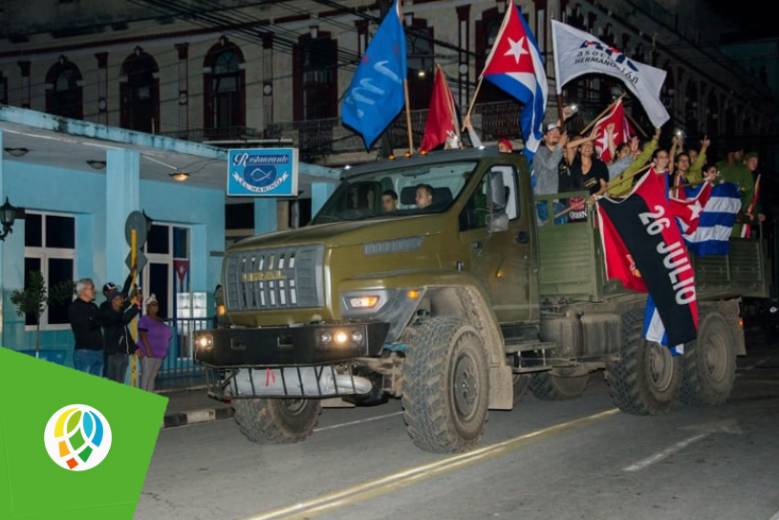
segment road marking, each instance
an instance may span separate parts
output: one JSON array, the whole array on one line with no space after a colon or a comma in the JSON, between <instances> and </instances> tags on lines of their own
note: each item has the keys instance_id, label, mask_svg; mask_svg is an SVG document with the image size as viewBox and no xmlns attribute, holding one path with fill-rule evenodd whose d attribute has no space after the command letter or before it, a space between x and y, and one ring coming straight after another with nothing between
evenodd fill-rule
<instances>
[{"instance_id":1,"label":"road marking","mask_svg":"<svg viewBox=\"0 0 779 520\"><path fill-rule=\"evenodd\" d=\"M394 490L424 479L506 453L517 449L532 441L564 432L579 427L587 425L618 413L618 409L614 408L554 425L461 454L449 456L434 462L410 468L376 479L316 498L274 510L251 517L245 520L270 520L280 518L307 518L314 514L346 506L375 497L387 494Z\"/></svg>"},{"instance_id":2,"label":"road marking","mask_svg":"<svg viewBox=\"0 0 779 520\"><path fill-rule=\"evenodd\" d=\"M660 451L642 460L623 468L623 471L630 472L634 472L639 471L664 459L688 446L709 436L711 432L698 434L676 443L671 446Z\"/></svg>"},{"instance_id":3,"label":"road marking","mask_svg":"<svg viewBox=\"0 0 779 520\"><path fill-rule=\"evenodd\" d=\"M336 429L344 427L349 426L381 420L387 418L394 417L404 414L401 410L400 412L396 412L372 417L363 419L361 419L333 425L315 428L313 431L315 432L319 432Z\"/></svg>"},{"instance_id":4,"label":"road marking","mask_svg":"<svg viewBox=\"0 0 779 520\"><path fill-rule=\"evenodd\" d=\"M778 511L768 520L779 520L779 511Z\"/></svg>"}]
</instances>

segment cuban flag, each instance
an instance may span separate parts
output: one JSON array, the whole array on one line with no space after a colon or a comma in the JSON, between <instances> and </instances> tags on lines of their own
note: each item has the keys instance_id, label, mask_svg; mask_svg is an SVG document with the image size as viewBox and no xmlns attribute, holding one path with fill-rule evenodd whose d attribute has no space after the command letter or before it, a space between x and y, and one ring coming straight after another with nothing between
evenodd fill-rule
<instances>
[{"instance_id":1,"label":"cuban flag","mask_svg":"<svg viewBox=\"0 0 779 520\"><path fill-rule=\"evenodd\" d=\"M729 241L736 217L741 208L741 201L738 186L732 183L721 183L712 187L710 196L703 207L697 228L692 231L688 232L685 225L681 223L688 249L697 256L718 255L727 255L729 250ZM694 198L701 189L702 185L694 188L687 188L687 198Z\"/></svg>"},{"instance_id":2,"label":"cuban flag","mask_svg":"<svg viewBox=\"0 0 779 520\"><path fill-rule=\"evenodd\" d=\"M652 297L648 295L645 309L645 313L643 325L643 335L647 341L652 341L669 348L673 356L683 355L684 351L684 344L670 346L666 330Z\"/></svg>"},{"instance_id":3,"label":"cuban flag","mask_svg":"<svg viewBox=\"0 0 779 520\"><path fill-rule=\"evenodd\" d=\"M543 61L535 39L518 7L511 1L511 7L507 9L493 46L480 75L525 105L520 113L520 128L525 145L524 153L530 163L543 137L543 125L548 95L547 80Z\"/></svg>"}]
</instances>

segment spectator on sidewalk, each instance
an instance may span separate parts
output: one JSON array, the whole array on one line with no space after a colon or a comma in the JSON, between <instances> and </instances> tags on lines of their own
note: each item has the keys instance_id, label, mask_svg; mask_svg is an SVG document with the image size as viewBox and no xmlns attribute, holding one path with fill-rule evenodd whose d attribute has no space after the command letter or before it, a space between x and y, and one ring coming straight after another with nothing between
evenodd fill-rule
<instances>
[{"instance_id":1,"label":"spectator on sidewalk","mask_svg":"<svg viewBox=\"0 0 779 520\"><path fill-rule=\"evenodd\" d=\"M71 304L68 310L68 316L74 338L74 367L78 370L102 377L104 360L104 348L101 328L102 324L100 310L94 302L95 296L95 287L93 281L87 277L78 281L76 285L77 298Z\"/></svg>"},{"instance_id":2,"label":"spectator on sidewalk","mask_svg":"<svg viewBox=\"0 0 779 520\"><path fill-rule=\"evenodd\" d=\"M115 288L107 293L107 300L100 306L102 319L104 344L106 357L105 376L110 379L120 383L124 382L129 360L129 355L133 353L135 349L130 334L128 325L140 312L137 297L129 301L125 297L120 291Z\"/></svg>"},{"instance_id":3,"label":"spectator on sidewalk","mask_svg":"<svg viewBox=\"0 0 779 520\"><path fill-rule=\"evenodd\" d=\"M150 392L154 391L156 377L160 369L163 360L168 352L172 331L159 315L159 304L155 295L151 294L146 301L146 314L140 319L138 327L139 333L138 354L141 358L142 369L141 382L141 388Z\"/></svg>"}]
</instances>

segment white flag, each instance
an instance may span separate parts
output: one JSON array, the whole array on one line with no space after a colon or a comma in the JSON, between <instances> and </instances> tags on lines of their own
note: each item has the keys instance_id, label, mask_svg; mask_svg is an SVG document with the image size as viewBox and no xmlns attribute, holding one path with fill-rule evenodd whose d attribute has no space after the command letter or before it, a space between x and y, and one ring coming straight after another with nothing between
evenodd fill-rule
<instances>
[{"instance_id":1,"label":"white flag","mask_svg":"<svg viewBox=\"0 0 779 520\"><path fill-rule=\"evenodd\" d=\"M590 34L552 19L552 33L557 94L560 94L564 85L570 81L585 74L606 74L622 80L628 88L640 101L653 125L658 128L671 118L660 99L660 91L666 77L666 71L630 59L617 49L603 42Z\"/></svg>"}]
</instances>

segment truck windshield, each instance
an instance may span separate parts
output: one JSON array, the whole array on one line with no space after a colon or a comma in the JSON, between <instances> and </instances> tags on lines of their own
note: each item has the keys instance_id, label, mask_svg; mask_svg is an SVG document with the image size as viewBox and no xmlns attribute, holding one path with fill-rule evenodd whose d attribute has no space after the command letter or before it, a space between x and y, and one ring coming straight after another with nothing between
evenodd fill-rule
<instances>
[{"instance_id":1,"label":"truck windshield","mask_svg":"<svg viewBox=\"0 0 779 520\"><path fill-rule=\"evenodd\" d=\"M438 213L446 210L459 195L477 166L477 161L436 163L368 173L344 180L314 219L313 224L351 220L359 220L376 217L401 216L428 213Z\"/></svg>"}]
</instances>

